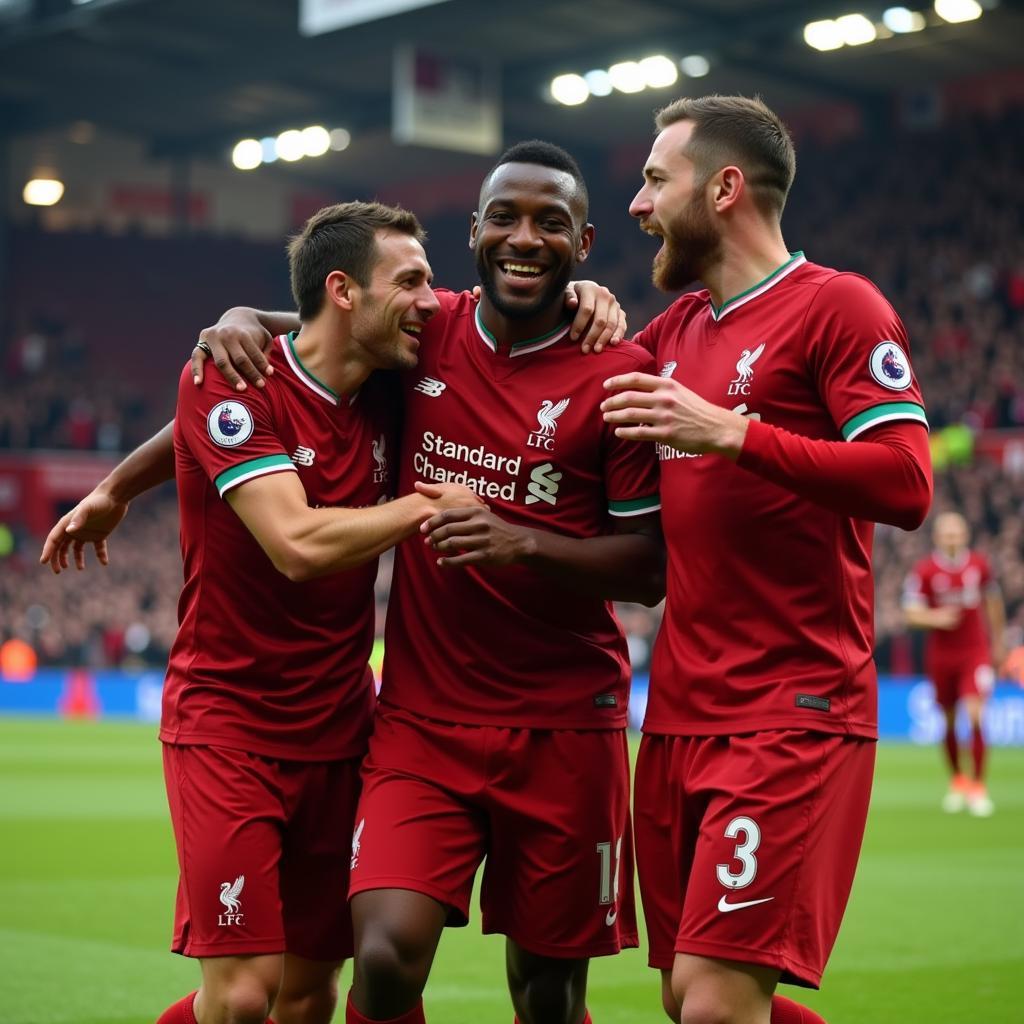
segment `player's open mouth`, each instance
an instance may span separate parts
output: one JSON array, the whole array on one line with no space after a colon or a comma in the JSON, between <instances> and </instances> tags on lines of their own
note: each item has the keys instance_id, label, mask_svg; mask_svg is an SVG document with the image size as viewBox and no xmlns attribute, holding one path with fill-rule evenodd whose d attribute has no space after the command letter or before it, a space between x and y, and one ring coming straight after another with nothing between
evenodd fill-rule
<instances>
[{"instance_id":1,"label":"player's open mouth","mask_svg":"<svg viewBox=\"0 0 1024 1024\"><path fill-rule=\"evenodd\" d=\"M539 264L528 262L505 260L499 260L498 265L504 276L514 279L527 280L534 280L544 275L547 268Z\"/></svg>"},{"instance_id":2,"label":"player's open mouth","mask_svg":"<svg viewBox=\"0 0 1024 1024\"><path fill-rule=\"evenodd\" d=\"M418 341L423 328L422 323L409 322L401 324L400 328L404 334L413 339Z\"/></svg>"}]
</instances>

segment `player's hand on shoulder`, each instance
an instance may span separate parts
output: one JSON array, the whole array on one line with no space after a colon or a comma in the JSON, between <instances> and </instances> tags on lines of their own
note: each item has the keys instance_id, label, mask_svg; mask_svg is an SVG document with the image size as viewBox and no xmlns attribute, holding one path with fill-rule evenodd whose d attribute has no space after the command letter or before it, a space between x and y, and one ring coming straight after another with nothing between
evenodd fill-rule
<instances>
[{"instance_id":1,"label":"player's hand on shoulder","mask_svg":"<svg viewBox=\"0 0 1024 1024\"><path fill-rule=\"evenodd\" d=\"M566 289L565 304L567 311L574 312L570 333L570 338L580 340L581 350L584 354L592 351L599 354L607 345L616 346L625 336L628 326L626 315L615 296L609 289L592 281L570 282Z\"/></svg>"},{"instance_id":2,"label":"player's hand on shoulder","mask_svg":"<svg viewBox=\"0 0 1024 1024\"><path fill-rule=\"evenodd\" d=\"M203 381L205 360L211 359L217 370L237 391L247 390L247 381L259 387L265 386L265 378L274 372L266 354L273 341L273 336L260 322L255 310L247 307L234 307L223 314L217 324L202 330L191 357L192 381L198 385Z\"/></svg>"},{"instance_id":3,"label":"player's hand on shoulder","mask_svg":"<svg viewBox=\"0 0 1024 1024\"><path fill-rule=\"evenodd\" d=\"M128 507L127 503L117 501L103 488L98 487L88 495L74 508L59 519L46 537L40 558L40 564L49 564L55 575L69 567L69 550L73 553L75 565L78 570L83 570L86 564L85 545L92 544L97 560L105 567L109 562L107 539L127 513Z\"/></svg>"}]
</instances>

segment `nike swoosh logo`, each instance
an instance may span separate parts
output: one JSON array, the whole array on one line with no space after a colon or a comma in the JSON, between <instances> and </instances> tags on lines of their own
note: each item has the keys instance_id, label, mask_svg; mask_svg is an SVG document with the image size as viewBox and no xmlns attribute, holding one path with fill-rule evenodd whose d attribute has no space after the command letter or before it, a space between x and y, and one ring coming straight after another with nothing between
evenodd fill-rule
<instances>
[{"instance_id":1,"label":"nike swoosh logo","mask_svg":"<svg viewBox=\"0 0 1024 1024\"><path fill-rule=\"evenodd\" d=\"M720 898L718 905L718 910L723 913L731 912L771 901L775 897L771 897L755 900L736 903L729 903L725 895Z\"/></svg>"},{"instance_id":2,"label":"nike swoosh logo","mask_svg":"<svg viewBox=\"0 0 1024 1024\"><path fill-rule=\"evenodd\" d=\"M605 919L607 927L614 924L617 918L617 909L613 909L608 912Z\"/></svg>"}]
</instances>

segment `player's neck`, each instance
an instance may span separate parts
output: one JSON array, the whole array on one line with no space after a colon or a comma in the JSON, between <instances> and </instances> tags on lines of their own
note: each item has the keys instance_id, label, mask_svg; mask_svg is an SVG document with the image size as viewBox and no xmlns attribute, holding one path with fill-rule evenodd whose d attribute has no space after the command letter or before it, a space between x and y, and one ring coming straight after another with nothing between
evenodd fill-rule
<instances>
[{"instance_id":1,"label":"player's neck","mask_svg":"<svg viewBox=\"0 0 1024 1024\"><path fill-rule=\"evenodd\" d=\"M722 239L722 257L717 264L702 275L702 281L709 289L711 301L716 308L720 308L730 300L763 282L787 262L791 256L779 230L767 231L762 229L736 233Z\"/></svg>"},{"instance_id":2,"label":"player's neck","mask_svg":"<svg viewBox=\"0 0 1024 1024\"><path fill-rule=\"evenodd\" d=\"M293 348L304 369L312 376L324 384L339 396L348 396L354 394L368 378L372 368L360 357L356 346L347 338L339 338L336 326L315 322L304 324L298 334L294 337Z\"/></svg>"},{"instance_id":3,"label":"player's neck","mask_svg":"<svg viewBox=\"0 0 1024 1024\"><path fill-rule=\"evenodd\" d=\"M560 296L559 301L535 316L523 319L508 317L498 311L484 294L480 298L478 314L480 323L494 342L497 352L507 354L514 345L544 337L553 333L569 319Z\"/></svg>"}]
</instances>

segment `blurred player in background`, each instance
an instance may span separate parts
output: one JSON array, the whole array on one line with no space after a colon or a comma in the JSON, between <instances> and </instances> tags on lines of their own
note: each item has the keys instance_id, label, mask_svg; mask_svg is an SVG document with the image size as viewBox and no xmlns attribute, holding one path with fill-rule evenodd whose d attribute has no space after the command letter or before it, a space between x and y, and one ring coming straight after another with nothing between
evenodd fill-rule
<instances>
[{"instance_id":1,"label":"blurred player in background","mask_svg":"<svg viewBox=\"0 0 1024 1024\"><path fill-rule=\"evenodd\" d=\"M636 339L656 353L661 376L630 374L609 379L605 416L622 437L656 442L661 461L662 517L669 557L667 609L653 655L649 699L635 782L637 857L652 963L662 970L664 1009L682 1024L814 1024L820 1016L773 993L780 980L817 988L849 897L868 807L877 733L873 640L872 523L879 520L913 530L925 518L932 493L926 421L902 323L877 288L860 276L814 265L785 246L779 219L796 169L792 142L778 117L758 100L719 96L679 100L657 114L657 135L630 212L663 243L654 261L654 282L669 291L699 279L706 289L682 296Z\"/></svg>"},{"instance_id":2,"label":"blurred player in background","mask_svg":"<svg viewBox=\"0 0 1024 1024\"><path fill-rule=\"evenodd\" d=\"M276 339L270 358L276 387L240 396L217 374L195 387L187 366L180 381L174 438L185 582L179 606L179 629L168 663L161 723L165 778L180 867L173 951L201 959L202 987L166 1010L157 1024L263 1024L272 1006L276 1024L327 1024L334 1014L338 968L352 952L352 930L346 902L352 824L359 793L359 769L373 717L373 681L367 665L374 634L374 584L378 555L445 508L477 501L468 488L442 482L392 502L397 405L390 376L372 371L416 366L419 334L438 309L418 222L407 210L350 202L315 214L289 248L292 283L302 320L298 333ZM57 572L67 563L67 535L48 553Z\"/></svg>"},{"instance_id":3,"label":"blurred player in background","mask_svg":"<svg viewBox=\"0 0 1024 1024\"><path fill-rule=\"evenodd\" d=\"M951 774L950 785L941 806L951 814L966 809L975 816L987 817L995 810L985 786L986 745L982 723L983 707L994 685L997 669L1004 662L1005 611L1001 594L985 557L969 548L969 528L963 516L952 511L937 516L933 526L934 551L916 565L905 581L903 604L906 622L910 626L928 630L926 649L926 671L934 684L936 701L944 712L946 723L944 746ZM957 708L962 704L971 726L972 776L962 773L956 726Z\"/></svg>"}]
</instances>

